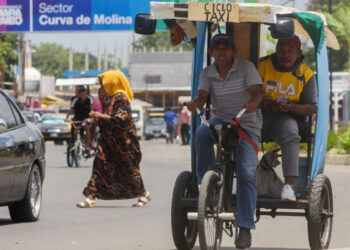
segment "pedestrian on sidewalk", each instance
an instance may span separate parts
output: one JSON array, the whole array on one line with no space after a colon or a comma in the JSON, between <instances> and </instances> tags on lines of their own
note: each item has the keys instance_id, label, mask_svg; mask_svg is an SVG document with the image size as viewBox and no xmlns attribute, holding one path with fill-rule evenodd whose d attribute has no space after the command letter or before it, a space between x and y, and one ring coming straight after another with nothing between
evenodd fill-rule
<instances>
[{"instance_id":1,"label":"pedestrian on sidewalk","mask_svg":"<svg viewBox=\"0 0 350 250\"><path fill-rule=\"evenodd\" d=\"M165 109L167 110L166 111L164 115L164 119L166 123L167 137L167 142L170 141L170 143L173 143L173 139L175 135L175 131L176 127L175 119L177 116L177 114L169 107Z\"/></svg>"},{"instance_id":2,"label":"pedestrian on sidewalk","mask_svg":"<svg viewBox=\"0 0 350 250\"><path fill-rule=\"evenodd\" d=\"M191 113L184 104L183 106L180 115L180 124L181 128L180 128L182 140L182 145L185 145L189 144L190 136L189 132L190 128L191 117Z\"/></svg>"},{"instance_id":3,"label":"pedestrian on sidewalk","mask_svg":"<svg viewBox=\"0 0 350 250\"><path fill-rule=\"evenodd\" d=\"M98 142L96 156L93 163L92 175L87 185L83 191L83 195L86 197L85 201L77 203L77 206L83 208L96 207L95 199L110 200L114 200L138 198L138 202L132 206L137 207L144 207L151 199L150 193L145 190L140 171L139 164L141 160L141 154L139 142L136 135L136 130L133 123L130 102L133 96L128 80L122 72L112 70L99 75L99 82L104 89L109 99L109 105L103 114L94 110L89 115L94 118L99 118L99 125L101 128L101 138Z\"/></svg>"}]
</instances>

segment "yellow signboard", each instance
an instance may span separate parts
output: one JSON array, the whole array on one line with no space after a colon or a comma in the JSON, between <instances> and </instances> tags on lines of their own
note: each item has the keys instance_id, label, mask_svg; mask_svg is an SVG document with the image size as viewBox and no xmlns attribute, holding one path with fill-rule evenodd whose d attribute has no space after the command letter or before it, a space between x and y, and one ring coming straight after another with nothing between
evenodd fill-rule
<instances>
[{"instance_id":1,"label":"yellow signboard","mask_svg":"<svg viewBox=\"0 0 350 250\"><path fill-rule=\"evenodd\" d=\"M230 3L188 3L188 20L195 21L201 21L217 23L222 24L228 22L239 22L239 5Z\"/></svg>"}]
</instances>

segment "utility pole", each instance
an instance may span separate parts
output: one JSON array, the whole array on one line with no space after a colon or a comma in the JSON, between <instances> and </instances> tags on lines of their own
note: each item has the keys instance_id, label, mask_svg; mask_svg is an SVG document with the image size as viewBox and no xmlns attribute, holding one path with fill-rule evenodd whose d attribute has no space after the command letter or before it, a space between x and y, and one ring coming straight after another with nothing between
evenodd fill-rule
<instances>
[{"instance_id":1,"label":"utility pole","mask_svg":"<svg viewBox=\"0 0 350 250\"><path fill-rule=\"evenodd\" d=\"M107 70L108 68L107 53L107 48L105 44L104 47L104 70Z\"/></svg>"},{"instance_id":2,"label":"utility pole","mask_svg":"<svg viewBox=\"0 0 350 250\"><path fill-rule=\"evenodd\" d=\"M86 47L85 54L85 71L88 71L89 69L89 54L88 47Z\"/></svg>"},{"instance_id":3,"label":"utility pole","mask_svg":"<svg viewBox=\"0 0 350 250\"><path fill-rule=\"evenodd\" d=\"M97 56L97 70L100 71L101 71L101 53L100 44L100 40L98 40Z\"/></svg>"},{"instance_id":4,"label":"utility pole","mask_svg":"<svg viewBox=\"0 0 350 250\"><path fill-rule=\"evenodd\" d=\"M21 86L21 94L24 95L25 89L25 54L24 37L24 33L20 33L22 34L19 34L19 55L18 59L19 75L19 83Z\"/></svg>"},{"instance_id":5,"label":"utility pole","mask_svg":"<svg viewBox=\"0 0 350 250\"><path fill-rule=\"evenodd\" d=\"M115 45L114 58L115 70L118 70L118 60L117 53L118 55L117 51L118 53L117 49L117 45Z\"/></svg>"},{"instance_id":6,"label":"utility pole","mask_svg":"<svg viewBox=\"0 0 350 250\"><path fill-rule=\"evenodd\" d=\"M70 47L69 52L69 71L73 71L73 52L72 47Z\"/></svg>"}]
</instances>

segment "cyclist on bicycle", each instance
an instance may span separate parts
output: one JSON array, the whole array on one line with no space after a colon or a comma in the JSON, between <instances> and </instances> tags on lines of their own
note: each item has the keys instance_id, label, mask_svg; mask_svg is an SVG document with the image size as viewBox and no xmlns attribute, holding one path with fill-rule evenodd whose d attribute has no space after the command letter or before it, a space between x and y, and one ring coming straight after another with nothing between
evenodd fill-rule
<instances>
[{"instance_id":1,"label":"cyclist on bicycle","mask_svg":"<svg viewBox=\"0 0 350 250\"><path fill-rule=\"evenodd\" d=\"M83 87L79 88L77 97L72 100L71 106L69 111L66 117L65 121L69 121L69 116L74 113L73 121L84 121L84 120L89 118L89 113L91 112L92 108L93 101L91 97L89 96L86 88ZM85 130L85 144L88 150L90 147L90 130L89 126L85 125L86 126L79 130L82 136L83 136ZM78 140L77 139L77 131L73 128L72 127L74 141Z\"/></svg>"},{"instance_id":2,"label":"cyclist on bicycle","mask_svg":"<svg viewBox=\"0 0 350 250\"><path fill-rule=\"evenodd\" d=\"M248 61L235 58L237 51L233 39L229 36L225 34L217 34L212 39L210 47L210 54L216 60L213 64L203 70L200 76L199 90L196 98L188 104L188 109L195 113L196 108L200 108L205 104L209 93L216 114L214 118L208 121L210 125L223 124L228 124L238 113L245 106L247 114L242 117L240 121L241 126L247 131L253 142L242 139L236 148L236 155L237 193L237 224L240 229L237 241L235 243L237 248L241 249L250 247L251 243L251 236L250 229L255 229L254 216L256 205L257 193L254 175L258 160L256 152L252 142L258 145L262 123L261 111L257 109L261 99L261 88L262 82L256 69L252 63ZM197 174L200 183L209 166L213 166L215 162L214 151L213 147L215 139L210 129L202 125L196 130L195 141L195 145L197 160Z\"/></svg>"}]
</instances>

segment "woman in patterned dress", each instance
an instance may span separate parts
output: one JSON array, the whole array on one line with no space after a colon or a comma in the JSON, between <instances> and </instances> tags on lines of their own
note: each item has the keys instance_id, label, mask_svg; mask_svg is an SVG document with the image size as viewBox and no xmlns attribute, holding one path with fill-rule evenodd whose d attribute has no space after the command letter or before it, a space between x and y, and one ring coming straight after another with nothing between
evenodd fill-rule
<instances>
[{"instance_id":1,"label":"woman in patterned dress","mask_svg":"<svg viewBox=\"0 0 350 250\"><path fill-rule=\"evenodd\" d=\"M99 82L105 91L110 100L107 103L108 107L104 108L104 113L93 111L89 115L94 118L99 118L99 125L101 129L101 136L98 143L96 156L93 163L92 175L87 185L83 191L83 195L86 197L85 201L76 203L81 208L96 207L95 199L107 200L139 198L137 203L133 206L141 207L147 204L151 199L149 192L145 190L139 167L142 155L140 149L135 127L133 123L130 104L133 94L127 79L122 72L111 70L99 75Z\"/></svg>"}]
</instances>

